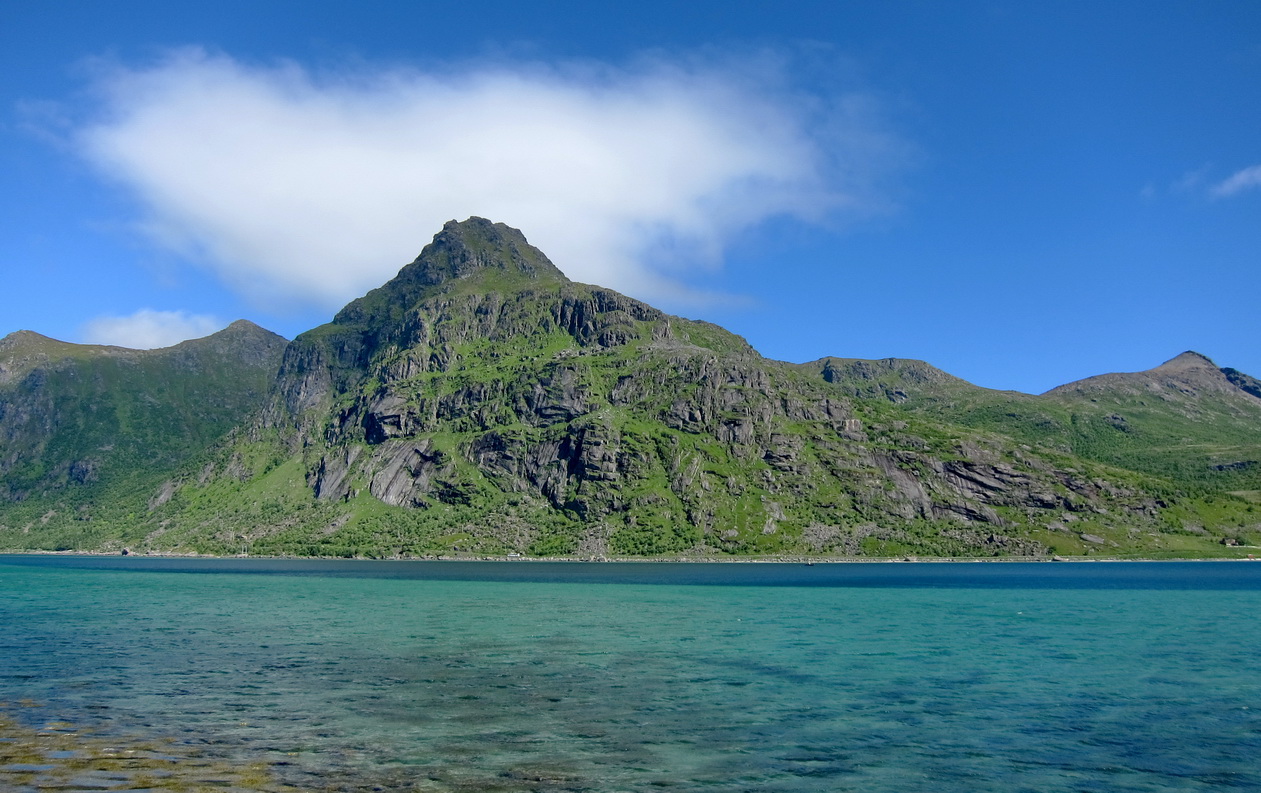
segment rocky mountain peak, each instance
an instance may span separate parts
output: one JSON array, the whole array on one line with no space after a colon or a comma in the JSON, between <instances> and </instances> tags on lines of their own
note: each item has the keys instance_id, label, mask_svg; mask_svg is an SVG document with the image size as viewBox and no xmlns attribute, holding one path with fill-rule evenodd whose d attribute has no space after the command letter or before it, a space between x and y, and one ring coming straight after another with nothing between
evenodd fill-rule
<instances>
[{"instance_id":1,"label":"rocky mountain peak","mask_svg":"<svg viewBox=\"0 0 1261 793\"><path fill-rule=\"evenodd\" d=\"M285 338L247 320L237 320L220 330L208 336L184 341L172 347L146 351L141 354L152 356L208 355L224 357L239 363L265 368L278 367L280 357L288 343Z\"/></svg>"},{"instance_id":2,"label":"rocky mountain peak","mask_svg":"<svg viewBox=\"0 0 1261 793\"><path fill-rule=\"evenodd\" d=\"M56 343L53 339L29 330L19 330L0 338L0 353L24 347L29 347L43 344Z\"/></svg>"},{"instance_id":3,"label":"rocky mountain peak","mask_svg":"<svg viewBox=\"0 0 1261 793\"><path fill-rule=\"evenodd\" d=\"M453 279L463 278L481 270L497 270L538 279L568 280L563 274L543 253L528 242L521 231L501 223L494 223L481 217L471 217L463 222L448 221L412 264L405 268L400 276L406 273L419 280L434 284Z\"/></svg>"},{"instance_id":4,"label":"rocky mountain peak","mask_svg":"<svg viewBox=\"0 0 1261 793\"><path fill-rule=\"evenodd\" d=\"M541 251L530 244L520 230L479 217L471 217L464 221L448 221L413 262L403 267L394 279L347 305L333 321L339 324L368 323L401 309L405 309L437 290L454 288L472 282L483 282L487 287L522 286L543 282L565 283L569 280Z\"/></svg>"},{"instance_id":5,"label":"rocky mountain peak","mask_svg":"<svg viewBox=\"0 0 1261 793\"><path fill-rule=\"evenodd\" d=\"M1217 371L1218 367L1210 358L1194 351L1186 351L1151 370L1152 373L1175 374L1183 373L1195 370L1210 370Z\"/></svg>"},{"instance_id":6,"label":"rocky mountain peak","mask_svg":"<svg viewBox=\"0 0 1261 793\"><path fill-rule=\"evenodd\" d=\"M19 330L0 339L0 386L21 377L32 368L54 359L61 358L71 354L78 349L88 349L83 345L75 345L57 340L29 330Z\"/></svg>"},{"instance_id":7,"label":"rocky mountain peak","mask_svg":"<svg viewBox=\"0 0 1261 793\"><path fill-rule=\"evenodd\" d=\"M1130 399L1159 394L1165 399L1176 402L1209 398L1212 394L1217 399L1224 398L1233 402L1243 395L1252 400L1259 398L1255 392L1261 392L1261 384L1250 377L1234 370L1219 368L1209 357L1194 351L1186 351L1158 366L1141 372L1103 374L1067 384L1048 391L1048 395L1093 395L1104 394L1113 399L1120 398ZM1255 409L1250 405L1246 409Z\"/></svg>"},{"instance_id":8,"label":"rocky mountain peak","mask_svg":"<svg viewBox=\"0 0 1261 793\"><path fill-rule=\"evenodd\" d=\"M285 338L248 320L238 319L222 329L202 339L193 339L183 344L203 342L244 343L251 343L272 346L278 344L283 345L288 342Z\"/></svg>"}]
</instances>

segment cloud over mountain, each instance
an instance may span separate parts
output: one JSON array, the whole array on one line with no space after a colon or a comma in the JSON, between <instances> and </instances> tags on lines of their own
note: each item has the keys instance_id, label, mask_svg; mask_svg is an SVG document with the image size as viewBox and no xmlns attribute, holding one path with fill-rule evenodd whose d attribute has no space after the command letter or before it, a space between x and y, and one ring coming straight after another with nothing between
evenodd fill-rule
<instances>
[{"instance_id":1,"label":"cloud over mountain","mask_svg":"<svg viewBox=\"0 0 1261 793\"><path fill-rule=\"evenodd\" d=\"M226 324L213 316L191 314L181 311L161 311L150 309L143 309L127 316L102 316L88 321L80 332L84 343L113 345L137 349L152 349L174 345L184 340L206 336L222 328Z\"/></svg>"},{"instance_id":2,"label":"cloud over mountain","mask_svg":"<svg viewBox=\"0 0 1261 793\"><path fill-rule=\"evenodd\" d=\"M776 215L821 222L870 211L881 204L872 186L897 155L897 142L881 125L871 102L859 95L805 96L792 91L774 57L680 61L646 60L634 66L496 64L441 70L378 69L330 75L289 63L258 65L187 49L144 68L110 67L98 72L99 110L74 138L87 159L133 193L142 209L141 228L158 244L211 268L237 290L261 304L336 306L389 278L443 221L481 214L521 228L570 276L652 299L702 300L707 293L684 285L693 269L715 266L735 233Z\"/></svg>"}]
</instances>

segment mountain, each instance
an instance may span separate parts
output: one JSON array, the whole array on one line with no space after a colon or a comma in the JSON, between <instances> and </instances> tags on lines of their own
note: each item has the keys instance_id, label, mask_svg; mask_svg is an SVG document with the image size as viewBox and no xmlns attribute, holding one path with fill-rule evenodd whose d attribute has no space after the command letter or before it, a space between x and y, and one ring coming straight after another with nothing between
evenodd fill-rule
<instances>
[{"instance_id":1,"label":"mountain","mask_svg":"<svg viewBox=\"0 0 1261 793\"><path fill-rule=\"evenodd\" d=\"M55 545L78 546L73 537L91 538L94 519L130 506L142 494L144 499L174 470L210 448L255 411L271 389L286 340L251 323L239 320L216 334L160 350L134 350L110 346L69 344L23 330L0 339L0 527L25 533L51 526L48 539Z\"/></svg>"},{"instance_id":2,"label":"mountain","mask_svg":"<svg viewBox=\"0 0 1261 793\"><path fill-rule=\"evenodd\" d=\"M1061 386L1039 396L980 388L919 362L892 359L874 362L825 360L804 366L853 396L888 400L913 413L989 431L1101 463L1172 479L1184 486L1249 493L1261 490L1261 383L1235 369L1221 368L1203 354L1188 351L1146 372L1104 374Z\"/></svg>"},{"instance_id":3,"label":"mountain","mask_svg":"<svg viewBox=\"0 0 1261 793\"><path fill-rule=\"evenodd\" d=\"M1192 427L1201 415L1219 416L1224 392L1202 388L1172 409L1162 401L1149 414L1125 408L1147 465L1121 465L1090 445L1076 419L1117 413L1100 391L1032 396L978 388L919 361L828 359L801 366L765 359L739 337L711 324L675 317L608 289L571 282L517 230L479 218L449 223L393 280L346 306L331 322L301 335L285 348L273 386L256 401L256 412L202 455L166 469L143 499L132 495L127 515L97 518L97 546L312 555L406 556L460 553L600 556L658 554L1033 555L1097 553L1207 554L1224 552L1220 542L1261 542L1261 515L1243 487L1234 496L1216 485L1248 471L1209 468L1202 481L1183 481L1163 471L1188 455L1150 443L1145 426ZM66 535L62 512L18 537L0 530L0 545L31 547ZM1251 421L1248 403L1230 401L1241 427Z\"/></svg>"},{"instance_id":4,"label":"mountain","mask_svg":"<svg viewBox=\"0 0 1261 793\"><path fill-rule=\"evenodd\" d=\"M1123 396L1134 397L1152 396L1164 402L1185 405L1191 415L1197 410L1196 405L1205 395L1211 395L1224 405L1234 405L1241 415L1250 415L1261 406L1261 397L1248 389L1255 389L1257 381L1233 370L1219 368L1210 358L1193 351L1187 351L1152 369L1143 372L1104 374L1060 386L1049 391L1047 395L1086 397L1101 397L1115 401Z\"/></svg>"}]
</instances>

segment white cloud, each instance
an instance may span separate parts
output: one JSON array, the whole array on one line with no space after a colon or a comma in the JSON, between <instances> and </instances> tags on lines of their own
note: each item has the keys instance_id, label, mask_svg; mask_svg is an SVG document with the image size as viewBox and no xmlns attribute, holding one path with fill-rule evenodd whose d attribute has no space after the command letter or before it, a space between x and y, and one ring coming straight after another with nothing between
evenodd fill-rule
<instances>
[{"instance_id":1,"label":"white cloud","mask_svg":"<svg viewBox=\"0 0 1261 793\"><path fill-rule=\"evenodd\" d=\"M444 72L388 70L337 77L317 76L295 64L261 67L189 49L147 69L107 69L97 78L105 112L79 130L77 140L88 159L135 193L145 213L142 226L155 242L214 269L234 288L261 304L337 306L390 278L447 220L479 215L520 228L571 277L649 298L690 297L679 277L717 264L732 234L773 216L828 222L881 209L872 186L897 156L897 141L882 130L871 102L860 96L810 97L791 91L774 58L682 63L647 61L626 70L601 67L475 66Z\"/></svg>"},{"instance_id":2,"label":"white cloud","mask_svg":"<svg viewBox=\"0 0 1261 793\"><path fill-rule=\"evenodd\" d=\"M137 349L151 349L174 345L184 340L206 336L223 328L225 324L213 316L191 314L181 311L160 311L149 309L142 309L129 316L102 316L86 322L80 335L84 343L113 345Z\"/></svg>"},{"instance_id":3,"label":"white cloud","mask_svg":"<svg viewBox=\"0 0 1261 793\"><path fill-rule=\"evenodd\" d=\"M1241 170L1214 186L1211 191L1212 196L1220 198L1230 197L1246 190L1261 187L1261 165L1254 165Z\"/></svg>"}]
</instances>

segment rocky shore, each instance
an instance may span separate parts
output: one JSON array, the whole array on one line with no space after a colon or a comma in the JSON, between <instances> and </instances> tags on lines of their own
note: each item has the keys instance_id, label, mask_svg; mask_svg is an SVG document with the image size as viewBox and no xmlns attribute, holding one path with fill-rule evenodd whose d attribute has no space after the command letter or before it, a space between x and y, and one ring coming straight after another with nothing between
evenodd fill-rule
<instances>
[{"instance_id":1,"label":"rocky shore","mask_svg":"<svg viewBox=\"0 0 1261 793\"><path fill-rule=\"evenodd\" d=\"M0 789L17 793L52 790L68 793L127 791L131 793L166 791L215 791L219 793L295 793L302 789L276 780L264 762L240 766L173 742L151 741L99 736L61 720L27 725L20 711L34 707L33 703L19 704L16 711L0 707Z\"/></svg>"}]
</instances>

